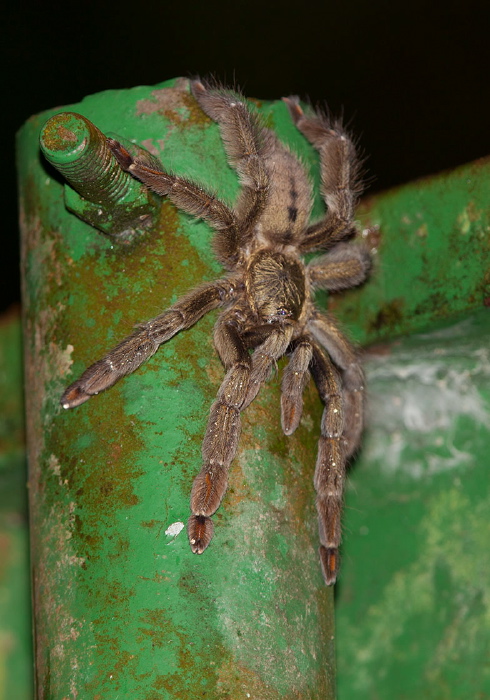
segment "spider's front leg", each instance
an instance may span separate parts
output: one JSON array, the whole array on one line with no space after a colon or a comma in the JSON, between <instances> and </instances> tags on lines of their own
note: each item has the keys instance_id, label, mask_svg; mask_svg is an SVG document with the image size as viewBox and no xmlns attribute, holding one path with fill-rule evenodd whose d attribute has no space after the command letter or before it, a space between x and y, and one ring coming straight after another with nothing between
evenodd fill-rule
<instances>
[{"instance_id":1,"label":"spider's front leg","mask_svg":"<svg viewBox=\"0 0 490 700\"><path fill-rule=\"evenodd\" d=\"M206 220L219 234L218 239L215 243L216 252L220 261L228 268L235 259L237 254L238 234L239 226L235 212L223 202L214 194L209 192L199 185L187 179L165 171L156 158L139 156L133 157L126 148L116 140L108 138L107 144L123 170L127 171L159 195L166 196L180 209L196 217Z\"/></svg>"},{"instance_id":2,"label":"spider's front leg","mask_svg":"<svg viewBox=\"0 0 490 700\"><path fill-rule=\"evenodd\" d=\"M227 478L229 467L236 453L241 427L240 412L246 408L256 396L262 384L268 376L275 361L284 354L291 340L293 325L287 324L275 327L268 324L253 331L254 338L266 338L256 349L251 357L248 352L247 333L241 334L240 330L231 319L224 318L218 322L215 333L215 344L225 367L228 370L211 410L202 450L204 465L194 482L191 497L191 505L192 515L188 524L188 534L192 550L196 553L202 553L208 545L212 537L213 527L210 516L216 511L227 488Z\"/></svg>"},{"instance_id":3,"label":"spider's front leg","mask_svg":"<svg viewBox=\"0 0 490 700\"><path fill-rule=\"evenodd\" d=\"M209 311L223 305L234 296L235 286L231 280L224 279L202 286L185 296L165 312L143 325L100 360L89 367L78 380L71 384L62 395L61 403L64 408L73 408L85 402L92 396L112 386L122 377L131 373L155 353L159 346L180 331L190 327Z\"/></svg>"},{"instance_id":4,"label":"spider's front leg","mask_svg":"<svg viewBox=\"0 0 490 700\"><path fill-rule=\"evenodd\" d=\"M237 449L241 426L240 413L248 390L251 368L251 358L241 337L239 326L229 317L222 317L217 323L214 336L216 347L227 371L218 393L216 401L212 405L202 448L203 464L201 471L195 479L191 494L191 516L188 523L188 534L191 547L194 553L200 554L206 549L213 535L213 525L210 517L218 508L227 487L228 471Z\"/></svg>"},{"instance_id":5,"label":"spider's front leg","mask_svg":"<svg viewBox=\"0 0 490 700\"><path fill-rule=\"evenodd\" d=\"M312 346L310 340L305 337L301 337L295 341L293 350L290 360L283 373L283 377L281 387L281 422L283 431L286 435L290 435L295 431L299 424L301 418L303 405L303 391L309 379L309 368L312 357Z\"/></svg>"},{"instance_id":6,"label":"spider's front leg","mask_svg":"<svg viewBox=\"0 0 490 700\"><path fill-rule=\"evenodd\" d=\"M254 399L257 395L262 385L268 378L274 365L286 352L292 338L293 332L293 326L289 323L284 323L275 327L268 325L262 326L255 329L255 334L259 337L264 331L266 338L261 344L257 346L252 356L252 367L250 380L247 395L242 408L246 408Z\"/></svg>"}]
</instances>

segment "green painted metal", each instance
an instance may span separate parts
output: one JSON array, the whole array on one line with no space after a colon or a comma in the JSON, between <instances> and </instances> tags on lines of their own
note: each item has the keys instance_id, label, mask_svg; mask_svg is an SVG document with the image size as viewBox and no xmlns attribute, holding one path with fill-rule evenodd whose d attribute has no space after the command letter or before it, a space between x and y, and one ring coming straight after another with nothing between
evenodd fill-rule
<instances>
[{"instance_id":1,"label":"green painted metal","mask_svg":"<svg viewBox=\"0 0 490 700\"><path fill-rule=\"evenodd\" d=\"M399 341L369 354L366 364L371 408L363 449L348 481L344 522L345 536L342 576L337 587L336 615L339 700L465 700L490 697L490 666L487 659L490 647L490 489L489 472L490 436L490 310L484 309L445 327Z\"/></svg>"},{"instance_id":2,"label":"green painted metal","mask_svg":"<svg viewBox=\"0 0 490 700\"><path fill-rule=\"evenodd\" d=\"M229 491L217 515L214 542L201 557L192 554L180 525L188 519L190 486L200 467L200 447L209 408L224 373L212 345L212 315L168 343L138 372L76 410L65 412L58 403L64 386L140 322L155 315L195 284L221 274L210 248L210 230L164 202L156 226L125 246L103 236L64 209L63 185L38 158L38 135L53 111L31 118L18 135L24 287L30 501L37 696L44 699L81 698L261 698L323 699L334 697L332 590L324 587L317 559L317 537L312 478L322 405L312 386L307 392L304 421L293 437L285 438L279 427L279 381L276 376L244 415L241 448L232 468ZM102 93L69 107L95 123L103 133L114 131L161 155L170 168L211 184L220 194L231 200L238 190L236 176L227 165L217 128L196 106L183 81L171 81L155 87ZM314 153L291 124L283 104L259 104L267 119L308 161Z\"/></svg>"},{"instance_id":3,"label":"green painted metal","mask_svg":"<svg viewBox=\"0 0 490 700\"><path fill-rule=\"evenodd\" d=\"M490 677L488 669L490 590L488 455L490 451L490 220L490 158L380 195L363 203L360 212L367 240L371 240L378 254L371 283L330 304L362 343L378 341L365 356L369 397L367 427L362 450L347 481L342 574L336 593L336 622L338 653L338 687L340 700L426 700L453 700L490 697ZM407 338L395 339L414 330L419 332Z\"/></svg>"},{"instance_id":4,"label":"green painted metal","mask_svg":"<svg viewBox=\"0 0 490 700\"><path fill-rule=\"evenodd\" d=\"M24 441L22 377L21 325L19 315L12 312L0 318L0 700L30 700L32 696L32 666L29 579L27 506L26 487L27 476Z\"/></svg>"}]
</instances>

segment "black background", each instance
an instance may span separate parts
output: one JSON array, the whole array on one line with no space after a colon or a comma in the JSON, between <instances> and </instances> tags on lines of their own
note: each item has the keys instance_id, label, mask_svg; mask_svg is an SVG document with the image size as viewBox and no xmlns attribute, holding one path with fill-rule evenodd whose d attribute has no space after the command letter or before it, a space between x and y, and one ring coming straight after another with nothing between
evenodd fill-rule
<instances>
[{"instance_id":1,"label":"black background","mask_svg":"<svg viewBox=\"0 0 490 700\"><path fill-rule=\"evenodd\" d=\"M5 78L3 120L2 247L0 278L0 311L18 300L18 233L15 180L14 133L30 115L49 108L79 101L83 96L106 89L157 83L177 75L214 74L225 82L236 82L248 96L270 99L296 93L315 102L326 99L333 112L343 112L368 157L367 164L371 193L490 154L488 136L490 3L457 0L439 4L421 0L399 3L384 0L328 2L217 1L188 3L170 2L113 3L21 2L5 11L2 18L2 72Z\"/></svg>"}]
</instances>

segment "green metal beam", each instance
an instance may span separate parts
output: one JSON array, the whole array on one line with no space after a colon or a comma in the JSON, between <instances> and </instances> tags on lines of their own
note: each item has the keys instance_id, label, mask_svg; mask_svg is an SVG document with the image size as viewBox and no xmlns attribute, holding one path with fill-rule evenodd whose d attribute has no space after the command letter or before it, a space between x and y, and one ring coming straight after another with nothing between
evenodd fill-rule
<instances>
[{"instance_id":1,"label":"green metal beam","mask_svg":"<svg viewBox=\"0 0 490 700\"><path fill-rule=\"evenodd\" d=\"M330 307L345 323L356 339L363 344L387 340L424 329L490 306L490 157L424 180L416 181L364 201L359 211L364 236L376 252L374 271L368 284L331 300Z\"/></svg>"},{"instance_id":2,"label":"green metal beam","mask_svg":"<svg viewBox=\"0 0 490 700\"><path fill-rule=\"evenodd\" d=\"M489 525L490 493L488 475L490 444L490 158L485 159L382 194L363 203L360 213L366 238L375 244L378 254L372 279L365 287L331 301L331 306L362 343L377 341L367 352L365 364L369 397L364 445L347 481L343 569L336 596L339 700L381 700L423 698L455 700L490 696L488 649L490 645L490 584Z\"/></svg>"}]
</instances>

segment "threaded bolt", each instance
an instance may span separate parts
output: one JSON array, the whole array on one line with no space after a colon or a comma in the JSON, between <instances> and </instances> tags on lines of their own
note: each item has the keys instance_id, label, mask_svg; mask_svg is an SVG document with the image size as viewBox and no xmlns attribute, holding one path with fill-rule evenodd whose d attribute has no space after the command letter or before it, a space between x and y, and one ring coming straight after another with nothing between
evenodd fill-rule
<instances>
[{"instance_id":1,"label":"threaded bolt","mask_svg":"<svg viewBox=\"0 0 490 700\"><path fill-rule=\"evenodd\" d=\"M129 242L134 235L142 231L156 221L159 208L158 201L148 189L122 169L108 147L105 135L85 117L77 113L64 112L51 117L43 127L40 137L40 146L45 157L65 178L69 186L65 186L65 205L68 210L104 233L123 242Z\"/></svg>"},{"instance_id":2,"label":"threaded bolt","mask_svg":"<svg viewBox=\"0 0 490 700\"><path fill-rule=\"evenodd\" d=\"M108 147L103 133L85 117L77 113L65 112L54 116L47 121L41 133L40 140L41 148L45 157L66 179L73 188L86 199L96 204L114 204L125 198L132 187L134 180L120 168Z\"/></svg>"}]
</instances>

